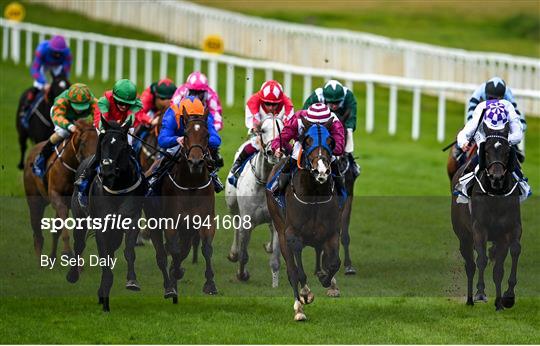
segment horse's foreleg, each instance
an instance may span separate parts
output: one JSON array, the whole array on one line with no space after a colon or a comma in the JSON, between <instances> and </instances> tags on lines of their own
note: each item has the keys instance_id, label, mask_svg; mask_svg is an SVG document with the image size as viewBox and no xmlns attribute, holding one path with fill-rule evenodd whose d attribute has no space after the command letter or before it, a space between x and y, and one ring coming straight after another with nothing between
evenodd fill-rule
<instances>
[{"instance_id":1,"label":"horse's foreleg","mask_svg":"<svg viewBox=\"0 0 540 346\"><path fill-rule=\"evenodd\" d=\"M56 258L58 245L58 240L61 234L63 243L63 248L62 255L72 255L72 252L70 244L70 240L69 231L67 228L63 228L60 232L53 233L53 239L51 253L51 258ZM61 219L65 221L67 219L69 212L67 205L63 196L58 195L58 193L53 191L50 195L51 203L52 207L56 210L56 218Z\"/></svg>"},{"instance_id":2,"label":"horse's foreleg","mask_svg":"<svg viewBox=\"0 0 540 346\"><path fill-rule=\"evenodd\" d=\"M263 245L266 252L270 254L273 252L273 244L274 234L273 227L271 226L269 226L270 237L270 241L264 244Z\"/></svg>"},{"instance_id":3,"label":"horse's foreleg","mask_svg":"<svg viewBox=\"0 0 540 346\"><path fill-rule=\"evenodd\" d=\"M213 252L212 242L215 232L213 226L208 229L202 229L200 232L200 236L202 240L202 252L205 259L206 268L205 271L205 275L206 281L203 287L203 292L210 295L214 295L218 293L214 280L214 272L212 266L211 260Z\"/></svg>"},{"instance_id":4,"label":"horse's foreleg","mask_svg":"<svg viewBox=\"0 0 540 346\"><path fill-rule=\"evenodd\" d=\"M237 262L238 260L238 254L239 234L239 229L235 228L233 234L233 240L227 259L232 262Z\"/></svg>"},{"instance_id":5,"label":"horse's foreleg","mask_svg":"<svg viewBox=\"0 0 540 346\"><path fill-rule=\"evenodd\" d=\"M514 306L515 300L515 294L514 290L517 283L517 267L518 261L521 251L520 239L521 235L521 229L516 237L511 243L509 248L512 261L511 270L508 281L508 288L504 293L502 301L505 308L510 308Z\"/></svg>"},{"instance_id":6,"label":"horse's foreleg","mask_svg":"<svg viewBox=\"0 0 540 346\"><path fill-rule=\"evenodd\" d=\"M322 275L323 273L321 269L321 260L322 248L319 246L315 246L315 270L314 274L317 276Z\"/></svg>"},{"instance_id":7,"label":"horse's foreleg","mask_svg":"<svg viewBox=\"0 0 540 346\"><path fill-rule=\"evenodd\" d=\"M504 240L503 240L496 243L495 254L495 261L493 269L493 280L495 284L496 289L496 293L495 306L497 311L504 309L502 301L502 282L504 274L504 262L506 258L508 251L508 243Z\"/></svg>"},{"instance_id":8,"label":"horse's foreleg","mask_svg":"<svg viewBox=\"0 0 540 346\"><path fill-rule=\"evenodd\" d=\"M21 170L24 169L24 164L25 154L27 147L27 141L28 137L26 133L23 129L18 129L18 138L20 150L20 160L18 164L18 168Z\"/></svg>"},{"instance_id":9,"label":"horse's foreleg","mask_svg":"<svg viewBox=\"0 0 540 346\"><path fill-rule=\"evenodd\" d=\"M288 279L290 284L292 288L295 301L293 307L295 313L294 318L297 321L303 321L307 319L306 315L304 313L302 304L300 300L300 297L298 285L298 275L297 270L292 251L289 249L286 238L285 234L279 232L279 239L281 252L286 264Z\"/></svg>"},{"instance_id":10,"label":"horse's foreleg","mask_svg":"<svg viewBox=\"0 0 540 346\"><path fill-rule=\"evenodd\" d=\"M469 235L466 239L460 239L460 250L461 254L464 259L465 263L465 269L467 277L467 305L474 305L472 290L473 292L473 283L476 267L474 260L473 242Z\"/></svg>"},{"instance_id":11,"label":"horse's foreleg","mask_svg":"<svg viewBox=\"0 0 540 346\"><path fill-rule=\"evenodd\" d=\"M477 257L476 262L479 274L478 278L477 287L477 292L474 298L474 301L480 301L487 302L487 297L485 293L485 288L484 275L485 269L487 265L488 259L486 252L486 247L487 237L479 232L473 229L474 239L474 247L476 251Z\"/></svg>"},{"instance_id":12,"label":"horse's foreleg","mask_svg":"<svg viewBox=\"0 0 540 346\"><path fill-rule=\"evenodd\" d=\"M195 236L192 241L192 252L193 250L192 257L192 263L198 263L199 246L200 242L200 238L199 236Z\"/></svg>"},{"instance_id":13,"label":"horse's foreleg","mask_svg":"<svg viewBox=\"0 0 540 346\"><path fill-rule=\"evenodd\" d=\"M28 196L27 200L29 208L31 225L33 232L34 248L36 256L38 259L38 265L40 262L41 256L43 248L44 239L41 227L41 220L43 216L46 205L46 201L40 196Z\"/></svg>"},{"instance_id":14,"label":"horse's foreleg","mask_svg":"<svg viewBox=\"0 0 540 346\"><path fill-rule=\"evenodd\" d=\"M150 238L154 247L155 251L156 262L161 272L163 277L164 297L165 299L170 298L177 297L177 293L176 290L172 289L170 280L169 275L167 271L167 254L163 242L163 233L159 230L150 230Z\"/></svg>"},{"instance_id":15,"label":"horse's foreleg","mask_svg":"<svg viewBox=\"0 0 540 346\"><path fill-rule=\"evenodd\" d=\"M109 298L110 292L113 282L113 273L111 269L108 265L104 265L106 266L101 266L102 272L100 286L98 292L99 303L102 304L102 308L104 312L110 312L109 302ZM108 248L108 244L104 238L107 235L100 235L96 234L96 241L100 260L114 258L114 253L110 253L107 248ZM98 229L96 232L100 232Z\"/></svg>"},{"instance_id":16,"label":"horse's foreleg","mask_svg":"<svg viewBox=\"0 0 540 346\"><path fill-rule=\"evenodd\" d=\"M135 291L139 291L140 287L138 282L136 278L135 267L135 262L136 258L135 249L139 232L139 229L125 231L125 243L124 256L127 263L127 276L126 289ZM136 220L134 217L132 220Z\"/></svg>"},{"instance_id":17,"label":"horse's foreleg","mask_svg":"<svg viewBox=\"0 0 540 346\"><path fill-rule=\"evenodd\" d=\"M339 256L339 234L337 231L334 235L323 244L323 253L322 257L323 275L319 276L319 280L323 287L327 288L331 286L333 277L339 269L341 262Z\"/></svg>"},{"instance_id":18,"label":"horse's foreleg","mask_svg":"<svg viewBox=\"0 0 540 346\"><path fill-rule=\"evenodd\" d=\"M270 265L272 276L272 287L274 288L278 287L279 283L280 256L279 241L278 235L275 228L271 223L270 227L273 231L272 244L272 253L270 259Z\"/></svg>"},{"instance_id":19,"label":"horse's foreleg","mask_svg":"<svg viewBox=\"0 0 540 346\"><path fill-rule=\"evenodd\" d=\"M239 233L239 245L238 252L239 268L236 276L238 280L243 281L249 281L249 273L246 268L249 259L248 248L249 243L252 229L246 229L240 226Z\"/></svg>"},{"instance_id":20,"label":"horse's foreleg","mask_svg":"<svg viewBox=\"0 0 540 346\"><path fill-rule=\"evenodd\" d=\"M352 205L352 197L348 197L348 200L342 213L342 222L341 239L341 243L344 249L344 271L345 275L352 275L356 274L356 269L352 265L352 261L351 261L349 248L350 242L350 235L349 231L351 211Z\"/></svg>"},{"instance_id":21,"label":"horse's foreleg","mask_svg":"<svg viewBox=\"0 0 540 346\"><path fill-rule=\"evenodd\" d=\"M74 229L73 233L74 243L74 256L78 259L83 252L85 248L86 242L85 244L86 239L85 238L87 233L86 229ZM68 282L73 283L77 282L79 278L79 271L81 268L76 264L71 266L66 278Z\"/></svg>"}]
</instances>

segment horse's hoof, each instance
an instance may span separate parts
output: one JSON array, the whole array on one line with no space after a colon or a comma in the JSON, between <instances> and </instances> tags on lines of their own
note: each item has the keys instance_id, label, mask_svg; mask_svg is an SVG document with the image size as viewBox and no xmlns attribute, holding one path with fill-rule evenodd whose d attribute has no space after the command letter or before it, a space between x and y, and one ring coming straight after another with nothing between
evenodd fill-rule
<instances>
[{"instance_id":1,"label":"horse's hoof","mask_svg":"<svg viewBox=\"0 0 540 346\"><path fill-rule=\"evenodd\" d=\"M98 304L102 305L104 302L104 298L102 297L98 297Z\"/></svg>"},{"instance_id":2,"label":"horse's hoof","mask_svg":"<svg viewBox=\"0 0 540 346\"><path fill-rule=\"evenodd\" d=\"M173 304L178 304L178 296L173 296Z\"/></svg>"},{"instance_id":3,"label":"horse's hoof","mask_svg":"<svg viewBox=\"0 0 540 346\"><path fill-rule=\"evenodd\" d=\"M266 253L271 254L273 253L272 249L272 245L271 242L266 242L268 243L263 244L263 247Z\"/></svg>"},{"instance_id":4,"label":"horse's hoof","mask_svg":"<svg viewBox=\"0 0 540 346\"><path fill-rule=\"evenodd\" d=\"M470 306L474 306L474 302L472 297L473 296L467 298L467 300L466 305Z\"/></svg>"},{"instance_id":5,"label":"horse's hoof","mask_svg":"<svg viewBox=\"0 0 540 346\"><path fill-rule=\"evenodd\" d=\"M164 299L174 298L176 297L177 299L177 293L175 289L173 288L166 288L164 292Z\"/></svg>"},{"instance_id":6,"label":"horse's hoof","mask_svg":"<svg viewBox=\"0 0 540 346\"><path fill-rule=\"evenodd\" d=\"M514 306L515 302L515 296L511 296L506 294L504 294L502 300L502 304L504 307L505 308L511 308Z\"/></svg>"},{"instance_id":7,"label":"horse's hoof","mask_svg":"<svg viewBox=\"0 0 540 346\"><path fill-rule=\"evenodd\" d=\"M327 290L327 296L334 298L340 297L340 290L337 288L331 288Z\"/></svg>"},{"instance_id":8,"label":"horse's hoof","mask_svg":"<svg viewBox=\"0 0 540 346\"><path fill-rule=\"evenodd\" d=\"M17 166L17 167L19 170L23 170L24 168L24 164L23 163L19 163Z\"/></svg>"},{"instance_id":9,"label":"horse's hoof","mask_svg":"<svg viewBox=\"0 0 540 346\"><path fill-rule=\"evenodd\" d=\"M236 276L239 281L246 282L249 280L250 276L249 272L246 270L242 273L237 273Z\"/></svg>"},{"instance_id":10,"label":"horse's hoof","mask_svg":"<svg viewBox=\"0 0 540 346\"><path fill-rule=\"evenodd\" d=\"M477 293L474 298L474 301L477 302L482 302L487 303L488 301L488 299L486 295L482 293Z\"/></svg>"},{"instance_id":11,"label":"horse's hoof","mask_svg":"<svg viewBox=\"0 0 540 346\"><path fill-rule=\"evenodd\" d=\"M78 281L79 277L79 272L78 268L74 267L72 267L69 271L66 276L67 281L71 283L75 283Z\"/></svg>"},{"instance_id":12,"label":"horse's hoof","mask_svg":"<svg viewBox=\"0 0 540 346\"><path fill-rule=\"evenodd\" d=\"M227 258L229 261L234 263L238 261L238 254L236 253L229 253L229 256L228 254Z\"/></svg>"},{"instance_id":13,"label":"horse's hoof","mask_svg":"<svg viewBox=\"0 0 540 346\"><path fill-rule=\"evenodd\" d=\"M296 313L294 317L294 320L297 321L301 322L302 321L306 321L307 319L306 315L303 313L299 313L301 312L297 313Z\"/></svg>"},{"instance_id":14,"label":"horse's hoof","mask_svg":"<svg viewBox=\"0 0 540 346\"><path fill-rule=\"evenodd\" d=\"M495 304L496 311L503 311L504 309L503 303L503 299L500 297L496 297L494 306Z\"/></svg>"},{"instance_id":15,"label":"horse's hoof","mask_svg":"<svg viewBox=\"0 0 540 346\"><path fill-rule=\"evenodd\" d=\"M314 294L310 291L306 294L300 295L300 301L303 305L307 305L312 303L314 300Z\"/></svg>"},{"instance_id":16,"label":"horse's hoof","mask_svg":"<svg viewBox=\"0 0 540 346\"><path fill-rule=\"evenodd\" d=\"M103 305L103 312L108 312L106 313L110 312L110 308L107 306Z\"/></svg>"},{"instance_id":17,"label":"horse's hoof","mask_svg":"<svg viewBox=\"0 0 540 346\"><path fill-rule=\"evenodd\" d=\"M355 275L356 273L356 269L351 265L347 266L346 266L344 270L344 274L347 275Z\"/></svg>"},{"instance_id":18,"label":"horse's hoof","mask_svg":"<svg viewBox=\"0 0 540 346\"><path fill-rule=\"evenodd\" d=\"M138 282L136 281L138 280L128 280L126 283L126 289L134 291L139 291L141 290Z\"/></svg>"},{"instance_id":19,"label":"horse's hoof","mask_svg":"<svg viewBox=\"0 0 540 346\"><path fill-rule=\"evenodd\" d=\"M211 282L206 282L203 287L203 291L205 294L212 295L216 295L218 292L214 282L213 281Z\"/></svg>"}]
</instances>

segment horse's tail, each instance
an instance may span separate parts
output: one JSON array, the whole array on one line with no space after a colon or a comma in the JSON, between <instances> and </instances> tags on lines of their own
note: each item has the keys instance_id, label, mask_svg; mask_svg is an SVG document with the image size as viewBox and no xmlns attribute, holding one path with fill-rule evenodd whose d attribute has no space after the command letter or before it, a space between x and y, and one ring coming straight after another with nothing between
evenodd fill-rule
<instances>
[{"instance_id":1,"label":"horse's tail","mask_svg":"<svg viewBox=\"0 0 540 346\"><path fill-rule=\"evenodd\" d=\"M492 244L488 251L488 257L491 262L493 262L495 258L496 246L496 242L492 242Z\"/></svg>"}]
</instances>

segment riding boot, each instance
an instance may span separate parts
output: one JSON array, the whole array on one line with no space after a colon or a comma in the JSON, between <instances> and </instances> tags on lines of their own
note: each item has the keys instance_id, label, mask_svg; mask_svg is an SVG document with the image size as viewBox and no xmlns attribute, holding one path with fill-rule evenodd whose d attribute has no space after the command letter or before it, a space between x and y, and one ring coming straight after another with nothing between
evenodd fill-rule
<instances>
[{"instance_id":1,"label":"riding boot","mask_svg":"<svg viewBox=\"0 0 540 346\"><path fill-rule=\"evenodd\" d=\"M287 159L280 173L279 172L278 182L278 186L274 194L277 195L283 194L289 183L291 175L291 171L293 164L296 165L296 160L291 157L291 158Z\"/></svg>"},{"instance_id":2,"label":"riding boot","mask_svg":"<svg viewBox=\"0 0 540 346\"><path fill-rule=\"evenodd\" d=\"M346 153L347 158L349 162L351 169L352 169L353 177L356 178L360 175L361 168L360 167L356 162L352 153Z\"/></svg>"},{"instance_id":3,"label":"riding boot","mask_svg":"<svg viewBox=\"0 0 540 346\"><path fill-rule=\"evenodd\" d=\"M30 109L30 108L34 101L40 90L36 87L32 87L27 94L26 98L24 99L22 104L21 107L19 115L22 124L25 129L29 128L30 116L31 116Z\"/></svg>"},{"instance_id":4,"label":"riding boot","mask_svg":"<svg viewBox=\"0 0 540 346\"><path fill-rule=\"evenodd\" d=\"M78 201L81 206L86 207L88 203L88 195L90 184L94 179L97 172L96 170L100 160L97 153L93 155L88 164L75 182L74 185L78 187L78 191L77 196Z\"/></svg>"},{"instance_id":5,"label":"riding boot","mask_svg":"<svg viewBox=\"0 0 540 346\"><path fill-rule=\"evenodd\" d=\"M37 177L42 178L44 177L46 169L46 163L48 159L51 155L54 149L55 144L51 141L51 137L43 147L39 155L36 157L32 167L33 172Z\"/></svg>"},{"instance_id":6,"label":"riding boot","mask_svg":"<svg viewBox=\"0 0 540 346\"><path fill-rule=\"evenodd\" d=\"M246 149L248 145L246 145L240 153L237 158L233 164L230 171L231 173L230 177L228 179L229 183L235 187L237 186L237 182L241 172L241 168L243 164L251 155Z\"/></svg>"},{"instance_id":7,"label":"riding boot","mask_svg":"<svg viewBox=\"0 0 540 346\"><path fill-rule=\"evenodd\" d=\"M224 161L222 157L219 152L219 148L209 148L209 151L211 155L211 157L214 162L214 166L217 172L220 168L224 166Z\"/></svg>"},{"instance_id":8,"label":"riding boot","mask_svg":"<svg viewBox=\"0 0 540 346\"><path fill-rule=\"evenodd\" d=\"M341 173L338 166L338 160L334 160L331 164L331 170L333 174L333 178L337 187L338 191L345 191L345 176L341 174Z\"/></svg>"},{"instance_id":9,"label":"riding boot","mask_svg":"<svg viewBox=\"0 0 540 346\"><path fill-rule=\"evenodd\" d=\"M167 166L166 164L162 165L164 158L157 158L152 165L149 170L151 173L148 180L148 189L146 195L146 197L154 196L158 190L160 181L163 174L162 172L163 170L162 166Z\"/></svg>"},{"instance_id":10,"label":"riding boot","mask_svg":"<svg viewBox=\"0 0 540 346\"><path fill-rule=\"evenodd\" d=\"M210 176L211 178L213 183L215 192L218 193L222 191L223 191L224 187L223 183L220 180L218 175L217 174L217 170L212 172L211 171Z\"/></svg>"}]
</instances>

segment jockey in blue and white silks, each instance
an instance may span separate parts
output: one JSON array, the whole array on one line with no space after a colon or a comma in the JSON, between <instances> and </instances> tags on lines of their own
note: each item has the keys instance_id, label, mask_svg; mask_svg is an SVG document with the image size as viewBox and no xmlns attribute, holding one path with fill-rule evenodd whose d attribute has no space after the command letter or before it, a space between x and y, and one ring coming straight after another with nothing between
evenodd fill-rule
<instances>
[{"instance_id":1,"label":"jockey in blue and white silks","mask_svg":"<svg viewBox=\"0 0 540 346\"><path fill-rule=\"evenodd\" d=\"M473 117L473 113L477 106L483 101L491 99L503 99L509 102L514 107L515 111L520 118L524 132L526 130L527 126L524 113L520 112L517 107L517 104L512 93L511 89L507 87L505 81L498 77L493 77L488 81L479 86L473 93L469 99L467 115L467 122Z\"/></svg>"}]
</instances>

